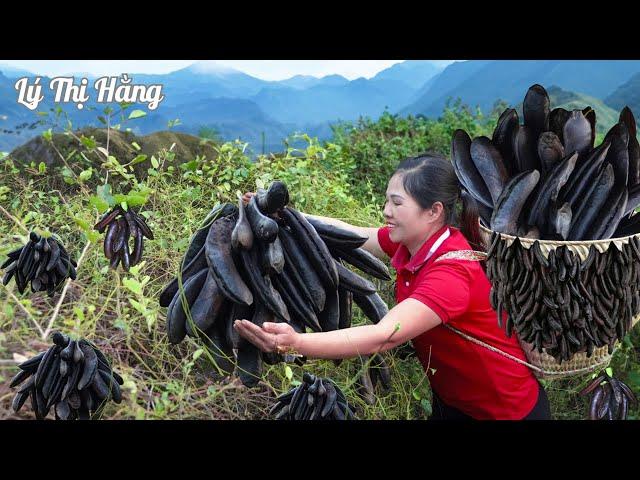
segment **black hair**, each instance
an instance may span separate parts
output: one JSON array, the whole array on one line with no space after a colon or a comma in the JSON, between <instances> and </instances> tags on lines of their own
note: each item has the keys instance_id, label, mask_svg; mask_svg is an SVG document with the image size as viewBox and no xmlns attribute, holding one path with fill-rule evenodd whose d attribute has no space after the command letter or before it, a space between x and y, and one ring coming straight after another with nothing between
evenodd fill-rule
<instances>
[{"instance_id":1,"label":"black hair","mask_svg":"<svg viewBox=\"0 0 640 480\"><path fill-rule=\"evenodd\" d=\"M478 226L478 207L474 199L461 187L450 160L441 155L433 153L424 153L417 156L408 158L401 162L393 174L402 174L402 182L404 188L422 208L427 209L431 208L435 202L441 202L444 207L445 223L459 228L471 246L478 250L484 250ZM461 208L457 208L461 202Z\"/></svg>"}]
</instances>

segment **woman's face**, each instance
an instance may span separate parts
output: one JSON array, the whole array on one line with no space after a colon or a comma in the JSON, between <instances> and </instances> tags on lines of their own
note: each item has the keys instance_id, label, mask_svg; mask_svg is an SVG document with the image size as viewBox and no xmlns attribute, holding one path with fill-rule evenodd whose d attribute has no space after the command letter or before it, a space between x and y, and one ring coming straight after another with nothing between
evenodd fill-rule
<instances>
[{"instance_id":1,"label":"woman's face","mask_svg":"<svg viewBox=\"0 0 640 480\"><path fill-rule=\"evenodd\" d=\"M394 242L404 244L413 255L429 235L435 231L435 224L439 216L431 209L423 209L403 187L401 174L394 174L390 180L386 192L386 201L383 213L387 224L390 229L390 239Z\"/></svg>"}]
</instances>

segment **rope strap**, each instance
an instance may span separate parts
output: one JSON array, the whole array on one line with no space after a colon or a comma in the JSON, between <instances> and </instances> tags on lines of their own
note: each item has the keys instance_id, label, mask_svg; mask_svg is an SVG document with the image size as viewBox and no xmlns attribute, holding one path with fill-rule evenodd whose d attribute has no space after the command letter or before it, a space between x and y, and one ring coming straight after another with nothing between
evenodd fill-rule
<instances>
[{"instance_id":1,"label":"rope strap","mask_svg":"<svg viewBox=\"0 0 640 480\"><path fill-rule=\"evenodd\" d=\"M436 258L435 262L443 260L448 260L452 259L457 260L478 261L482 261L486 260L487 255L485 252L472 250L458 250L448 252Z\"/></svg>"},{"instance_id":2,"label":"rope strap","mask_svg":"<svg viewBox=\"0 0 640 480\"><path fill-rule=\"evenodd\" d=\"M556 375L569 375L589 372L598 367L601 364L596 364L589 367L585 367L578 369L561 371L561 372L548 371L520 359L512 355L471 336L447 324L442 324L448 329L468 340L476 344L484 347L492 351L508 358L518 363L526 366L535 371L539 372L540 374L549 376ZM608 363L608 360L601 363Z\"/></svg>"}]
</instances>

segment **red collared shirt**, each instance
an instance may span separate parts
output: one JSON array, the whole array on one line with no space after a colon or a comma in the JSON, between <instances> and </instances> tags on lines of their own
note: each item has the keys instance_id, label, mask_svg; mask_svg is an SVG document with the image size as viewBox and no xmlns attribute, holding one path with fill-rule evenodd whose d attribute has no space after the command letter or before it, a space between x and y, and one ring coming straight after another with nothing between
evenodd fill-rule
<instances>
[{"instance_id":1,"label":"red collared shirt","mask_svg":"<svg viewBox=\"0 0 640 480\"><path fill-rule=\"evenodd\" d=\"M383 251L391 257L391 265L397 270L396 298L398 303L410 297L422 302L434 311L443 322L520 359L527 360L514 334L510 339L497 324L497 313L490 307L489 295L491 286L478 261L448 260L433 262L442 254L456 250L473 250L459 230L453 227L445 226L428 239L412 258L406 246L390 241L388 226L378 229L378 240ZM440 325L412 339L417 355L427 374L433 389L445 403L476 419L522 419L533 409L538 397L538 382L529 368L464 338Z\"/></svg>"}]
</instances>

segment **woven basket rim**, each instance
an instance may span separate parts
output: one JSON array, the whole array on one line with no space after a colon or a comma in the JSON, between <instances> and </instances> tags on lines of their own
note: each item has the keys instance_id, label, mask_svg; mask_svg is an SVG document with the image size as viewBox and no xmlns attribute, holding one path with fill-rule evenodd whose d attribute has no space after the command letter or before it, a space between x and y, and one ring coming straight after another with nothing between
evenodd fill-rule
<instances>
[{"instance_id":1,"label":"woven basket rim","mask_svg":"<svg viewBox=\"0 0 640 480\"><path fill-rule=\"evenodd\" d=\"M594 245L601 244L604 246L617 241L625 241L631 239L632 237L636 237L640 238L640 233L635 234L622 237L618 237L599 240L570 241L552 240L546 240L515 236L491 230L485 227L479 222L479 228L483 231L488 234L498 233L502 239L510 240L514 240L517 238L521 240L525 240L528 242L533 242L537 241L542 245L562 246L563 245Z\"/></svg>"}]
</instances>

